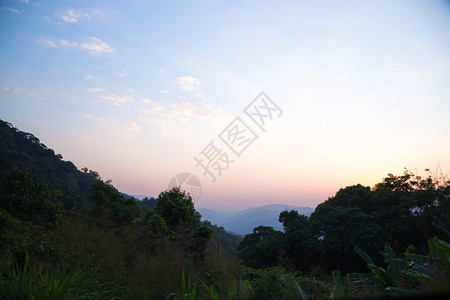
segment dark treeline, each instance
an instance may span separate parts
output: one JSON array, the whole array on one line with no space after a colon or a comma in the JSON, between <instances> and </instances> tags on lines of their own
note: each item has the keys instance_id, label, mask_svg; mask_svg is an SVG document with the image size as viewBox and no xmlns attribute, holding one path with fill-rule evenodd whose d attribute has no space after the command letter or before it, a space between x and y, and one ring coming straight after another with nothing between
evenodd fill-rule
<instances>
[{"instance_id":1,"label":"dark treeline","mask_svg":"<svg viewBox=\"0 0 450 300\"><path fill-rule=\"evenodd\" d=\"M427 241L435 236L441 239L450 240L450 205L449 196L450 192L448 184L440 183L431 176L424 179L408 171L400 176L390 175L372 189L359 185L347 187L338 191L335 196L320 204L309 218L299 214L295 211L284 211L278 217L284 228L284 232L275 231L270 227L260 226L251 234L246 236L239 246L240 256L246 264L255 268L263 268L280 265L293 270L306 271L319 267L328 272L336 269L344 273L364 271L366 267L365 263L354 250L355 245L366 251L377 262L382 262L380 252L386 242L397 252L404 251L410 244L423 251L429 247Z\"/></svg>"},{"instance_id":2,"label":"dark treeline","mask_svg":"<svg viewBox=\"0 0 450 300\"><path fill-rule=\"evenodd\" d=\"M161 192L157 199L149 198L139 201L118 191L109 181L103 181L97 172L83 168L79 170L70 162L65 161L31 134L22 132L6 122L0 121L0 175L2 179L0 185L0 273L2 277L0 298L38 298L48 299L47 294L55 293L54 298L100 298L121 297L162 298L178 289L182 272L189 276L197 276L203 268L209 268L209 278L203 278L203 282L212 284L218 275L216 260L229 261L228 268L238 261L231 256L241 238L200 220L200 215L195 209L190 195L176 187L169 191ZM72 278L74 285L82 284L69 292L63 286L59 292L50 291L51 282L38 282L32 287L28 277L53 279L56 283L65 278Z\"/></svg>"},{"instance_id":3,"label":"dark treeline","mask_svg":"<svg viewBox=\"0 0 450 300\"><path fill-rule=\"evenodd\" d=\"M0 176L2 177L13 168L22 170L29 174L37 183L44 184L51 190L59 190L65 195L61 199L66 209L81 208L83 205L92 183L99 178L99 173L84 168L80 172L72 162L63 160L62 154L56 154L53 150L48 148L36 137L30 133L23 132L15 128L9 123L0 120Z\"/></svg>"},{"instance_id":4,"label":"dark treeline","mask_svg":"<svg viewBox=\"0 0 450 300\"><path fill-rule=\"evenodd\" d=\"M443 240L450 240L450 183L442 176L419 177L408 171L399 176L390 175L373 188L356 185L339 190L335 196L320 204L309 218L292 211L284 211L278 216L285 230L279 231L261 225L243 239L205 221L195 209L191 197L179 188L161 192L157 198L146 198L141 201L119 192L110 181L104 181L97 172L84 168L80 170L47 147L31 134L23 132L0 120L0 299L289 299L353 298L418 295L449 292L450 280L450 245Z\"/></svg>"}]
</instances>

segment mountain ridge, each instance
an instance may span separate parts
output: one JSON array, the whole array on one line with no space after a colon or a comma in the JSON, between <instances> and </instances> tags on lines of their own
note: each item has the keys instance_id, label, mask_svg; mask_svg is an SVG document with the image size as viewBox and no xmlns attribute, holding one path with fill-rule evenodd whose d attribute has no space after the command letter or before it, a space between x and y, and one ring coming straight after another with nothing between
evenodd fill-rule
<instances>
[{"instance_id":1,"label":"mountain ridge","mask_svg":"<svg viewBox=\"0 0 450 300\"><path fill-rule=\"evenodd\" d=\"M252 233L254 228L260 226L268 226L272 227L276 230L283 230L282 224L278 220L280 213L285 210L295 210L308 217L315 209L309 207L281 204L269 204L264 206L253 207L234 212L228 212L230 211L223 212L205 208L198 208L197 211L202 215L202 219L210 221L213 224L224 227L226 231L241 235Z\"/></svg>"}]
</instances>

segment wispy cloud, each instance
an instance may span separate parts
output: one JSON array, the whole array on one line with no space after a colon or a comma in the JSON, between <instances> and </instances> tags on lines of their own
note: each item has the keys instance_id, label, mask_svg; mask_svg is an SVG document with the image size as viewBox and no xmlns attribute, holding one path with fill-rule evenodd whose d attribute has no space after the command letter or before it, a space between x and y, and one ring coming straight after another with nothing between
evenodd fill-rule
<instances>
[{"instance_id":1,"label":"wispy cloud","mask_svg":"<svg viewBox=\"0 0 450 300\"><path fill-rule=\"evenodd\" d=\"M69 10L59 11L55 12L56 17L67 23L74 23L83 18L90 19L89 14L79 9L76 10L72 9L67 9Z\"/></svg>"},{"instance_id":2,"label":"wispy cloud","mask_svg":"<svg viewBox=\"0 0 450 300\"><path fill-rule=\"evenodd\" d=\"M113 49L106 43L99 39L95 37L89 37L88 41L80 44L81 48L81 49L89 51L92 53L96 54L113 52Z\"/></svg>"},{"instance_id":3,"label":"wispy cloud","mask_svg":"<svg viewBox=\"0 0 450 300\"><path fill-rule=\"evenodd\" d=\"M162 119L163 118L152 118L148 120L148 121L158 127L160 132L163 134L168 134L170 130L171 132L173 128L174 127L173 122L166 118Z\"/></svg>"},{"instance_id":4,"label":"wispy cloud","mask_svg":"<svg viewBox=\"0 0 450 300\"><path fill-rule=\"evenodd\" d=\"M163 114L156 116L151 117L151 116L144 118L140 118L140 122L147 122L157 127L159 132L165 135L170 134L181 131L186 132L193 132L195 128L193 124L189 118L172 113L163 113Z\"/></svg>"},{"instance_id":5,"label":"wispy cloud","mask_svg":"<svg viewBox=\"0 0 450 300\"><path fill-rule=\"evenodd\" d=\"M101 116L97 118L99 121L106 122L111 122L116 123L120 120L118 118L110 117L103 117Z\"/></svg>"},{"instance_id":6,"label":"wispy cloud","mask_svg":"<svg viewBox=\"0 0 450 300\"><path fill-rule=\"evenodd\" d=\"M130 95L118 94L111 93L113 94L106 95L104 94L100 95L101 98L113 102L115 106L119 106L124 103L128 102L132 102L135 100Z\"/></svg>"},{"instance_id":7,"label":"wispy cloud","mask_svg":"<svg viewBox=\"0 0 450 300\"><path fill-rule=\"evenodd\" d=\"M23 12L24 11L21 11L15 8L9 7L2 7L2 11L8 11L14 14L19 14Z\"/></svg>"},{"instance_id":8,"label":"wispy cloud","mask_svg":"<svg viewBox=\"0 0 450 300\"><path fill-rule=\"evenodd\" d=\"M123 77L127 75L127 71L125 70L121 71L123 72L119 72L113 73L116 75L120 77Z\"/></svg>"},{"instance_id":9,"label":"wispy cloud","mask_svg":"<svg viewBox=\"0 0 450 300\"><path fill-rule=\"evenodd\" d=\"M198 79L191 76L183 76L177 78L177 83L179 87L183 90L188 91L192 91L198 87L200 83L200 82Z\"/></svg>"},{"instance_id":10,"label":"wispy cloud","mask_svg":"<svg viewBox=\"0 0 450 300\"><path fill-rule=\"evenodd\" d=\"M63 9L61 10L57 10L54 14L57 18L67 23L75 23L81 20L87 20L89 21L95 18L96 19L103 19L105 16L105 12L99 9L93 9L88 11L79 9Z\"/></svg>"},{"instance_id":11,"label":"wispy cloud","mask_svg":"<svg viewBox=\"0 0 450 300\"><path fill-rule=\"evenodd\" d=\"M85 113L87 114L83 114L83 116L89 118L93 117L93 113Z\"/></svg>"},{"instance_id":12,"label":"wispy cloud","mask_svg":"<svg viewBox=\"0 0 450 300\"><path fill-rule=\"evenodd\" d=\"M78 43L74 41L70 41L62 39L60 41L59 39L59 44L65 47L75 47L79 44Z\"/></svg>"},{"instance_id":13,"label":"wispy cloud","mask_svg":"<svg viewBox=\"0 0 450 300\"><path fill-rule=\"evenodd\" d=\"M194 95L195 97L205 101L207 101L207 97L203 94L202 93L198 93Z\"/></svg>"},{"instance_id":14,"label":"wispy cloud","mask_svg":"<svg viewBox=\"0 0 450 300\"><path fill-rule=\"evenodd\" d=\"M137 124L135 122L131 122L126 124L126 129L130 131L141 131L141 127Z\"/></svg>"},{"instance_id":15,"label":"wispy cloud","mask_svg":"<svg viewBox=\"0 0 450 300\"><path fill-rule=\"evenodd\" d=\"M95 76L90 74L86 74L84 77L85 80L92 80L99 79Z\"/></svg>"},{"instance_id":16,"label":"wispy cloud","mask_svg":"<svg viewBox=\"0 0 450 300\"><path fill-rule=\"evenodd\" d=\"M159 103L155 103L148 99L145 98L140 101L146 105L146 107L143 111L143 113L147 114L151 114L163 111L164 109Z\"/></svg>"},{"instance_id":17,"label":"wispy cloud","mask_svg":"<svg viewBox=\"0 0 450 300\"><path fill-rule=\"evenodd\" d=\"M56 49L57 45L52 41L50 40L46 42L46 45L53 47L55 47Z\"/></svg>"},{"instance_id":18,"label":"wispy cloud","mask_svg":"<svg viewBox=\"0 0 450 300\"><path fill-rule=\"evenodd\" d=\"M166 134L181 130L192 133L195 128L195 121L212 122L225 120L231 116L226 113L219 107L212 104L201 102L197 102L181 101L173 102L167 105L158 103L146 98L144 98L139 101L145 107L140 110L141 115L139 119L142 122L147 122L157 126L162 134Z\"/></svg>"},{"instance_id":19,"label":"wispy cloud","mask_svg":"<svg viewBox=\"0 0 450 300\"><path fill-rule=\"evenodd\" d=\"M150 109L152 113L157 113L162 111L165 109L160 105L156 104L152 107L150 108L152 109Z\"/></svg>"},{"instance_id":20,"label":"wispy cloud","mask_svg":"<svg viewBox=\"0 0 450 300\"><path fill-rule=\"evenodd\" d=\"M167 70L163 69L165 68L160 68L159 70L160 74L164 75L165 76L169 75L168 74Z\"/></svg>"},{"instance_id":21,"label":"wispy cloud","mask_svg":"<svg viewBox=\"0 0 450 300\"><path fill-rule=\"evenodd\" d=\"M169 93L169 91L165 89L161 89L163 90L160 90L160 93L166 94L164 93Z\"/></svg>"},{"instance_id":22,"label":"wispy cloud","mask_svg":"<svg viewBox=\"0 0 450 300\"><path fill-rule=\"evenodd\" d=\"M180 102L175 102L171 104L171 106L175 112L185 116L191 117L195 119L206 120L216 120L222 118L224 115L223 110L219 107L215 106L211 104L199 102L194 103L190 102L184 102L178 101Z\"/></svg>"},{"instance_id":23,"label":"wispy cloud","mask_svg":"<svg viewBox=\"0 0 450 300\"><path fill-rule=\"evenodd\" d=\"M85 142L91 142L95 139L94 138L92 135L88 135L87 134L83 135L79 135L79 139L83 140Z\"/></svg>"},{"instance_id":24,"label":"wispy cloud","mask_svg":"<svg viewBox=\"0 0 450 300\"><path fill-rule=\"evenodd\" d=\"M24 95L29 97L35 100L41 101L45 99L44 97L38 96L32 92L24 88L13 88L3 85L5 86L1 86L0 89L6 92L9 92L10 95L15 96Z\"/></svg>"},{"instance_id":25,"label":"wispy cloud","mask_svg":"<svg viewBox=\"0 0 450 300\"><path fill-rule=\"evenodd\" d=\"M58 46L56 42L55 44L55 41L49 38L40 38L37 42L46 46L51 46L49 47L57 48Z\"/></svg>"},{"instance_id":26,"label":"wispy cloud","mask_svg":"<svg viewBox=\"0 0 450 300\"><path fill-rule=\"evenodd\" d=\"M90 12L91 17L94 18L99 19L97 20L102 20L106 17L107 13L102 9L91 9Z\"/></svg>"},{"instance_id":27,"label":"wispy cloud","mask_svg":"<svg viewBox=\"0 0 450 300\"><path fill-rule=\"evenodd\" d=\"M91 92L96 93L103 92L104 90L104 88L89 88L88 91Z\"/></svg>"},{"instance_id":28,"label":"wispy cloud","mask_svg":"<svg viewBox=\"0 0 450 300\"><path fill-rule=\"evenodd\" d=\"M57 48L58 46L74 48L81 50L88 51L93 54L109 53L114 51L112 47L103 41L98 38L94 37L89 37L87 40L80 42L64 39L60 39L56 42L49 38L42 38L38 41L45 45ZM91 80L96 78L90 75L85 75L85 79Z\"/></svg>"}]
</instances>

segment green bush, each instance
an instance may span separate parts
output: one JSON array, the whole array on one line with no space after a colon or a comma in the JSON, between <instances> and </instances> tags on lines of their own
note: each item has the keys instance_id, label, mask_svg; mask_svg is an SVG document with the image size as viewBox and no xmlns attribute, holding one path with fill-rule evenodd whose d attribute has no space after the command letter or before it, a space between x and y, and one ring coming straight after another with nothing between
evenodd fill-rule
<instances>
[{"instance_id":1,"label":"green bush","mask_svg":"<svg viewBox=\"0 0 450 300\"><path fill-rule=\"evenodd\" d=\"M300 294L297 286L295 283L295 275L288 273L281 267L275 267L262 270L253 270L249 272L251 289L250 290L249 299L267 300L276 299L300 299Z\"/></svg>"},{"instance_id":2,"label":"green bush","mask_svg":"<svg viewBox=\"0 0 450 300\"><path fill-rule=\"evenodd\" d=\"M62 299L118 299L122 298L122 290L119 286L108 283L99 283L92 272L88 272L84 270L65 270L64 268L50 269L45 271L41 268L37 270L32 270L29 267L29 256L27 255L23 269L17 266L6 275L0 282L0 298L5 299L44 299L49 300L53 299L57 300Z\"/></svg>"},{"instance_id":3,"label":"green bush","mask_svg":"<svg viewBox=\"0 0 450 300\"><path fill-rule=\"evenodd\" d=\"M396 255L388 243L385 244L385 249L382 253L386 266L377 266L367 253L357 247L354 248L365 261L371 273L367 274L356 273L347 276L351 281L352 293L361 296L368 296L368 290L360 287L371 287L371 296L384 297L388 296L399 297L421 296L439 294L450 294L450 244L435 237L428 240L429 253L423 254L417 254L414 246L410 246L402 256Z\"/></svg>"},{"instance_id":4,"label":"green bush","mask_svg":"<svg viewBox=\"0 0 450 300\"><path fill-rule=\"evenodd\" d=\"M301 288L309 299L325 299L329 297L330 293L330 283L324 280L316 278L310 275L299 275L296 280L297 283Z\"/></svg>"}]
</instances>

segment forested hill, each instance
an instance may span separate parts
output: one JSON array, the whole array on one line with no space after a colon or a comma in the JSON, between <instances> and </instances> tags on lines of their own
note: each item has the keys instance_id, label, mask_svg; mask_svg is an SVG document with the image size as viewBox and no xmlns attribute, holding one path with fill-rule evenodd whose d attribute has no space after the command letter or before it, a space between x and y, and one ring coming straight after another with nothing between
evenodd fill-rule
<instances>
[{"instance_id":1,"label":"forested hill","mask_svg":"<svg viewBox=\"0 0 450 300\"><path fill-rule=\"evenodd\" d=\"M61 154L55 154L55 152L47 147L36 137L32 134L21 131L14 127L10 124L0 119L0 178L3 178L6 173L14 168L20 169L26 171L37 183L46 184L50 190L60 190L64 195L62 200L66 209L79 208L83 205L84 200L89 193L91 184L100 176L95 171L89 171L85 168L81 172L71 161L64 161Z\"/></svg>"},{"instance_id":2,"label":"forested hill","mask_svg":"<svg viewBox=\"0 0 450 300\"><path fill-rule=\"evenodd\" d=\"M336 194L317 206L309 217L287 207L277 218L283 226L282 232L269 226L257 226L242 239L229 234L221 227L213 226L196 211L191 196L178 187L160 193L158 197L136 202L135 198L122 194L108 181L104 182L97 173L84 168L80 171L69 161L65 161L31 134L20 131L7 122L0 122L0 299L48 299L50 294L57 299L300 299L382 298L450 293L450 229L450 181L445 174L428 172L428 177L421 177L407 170L400 176L389 175L372 188L357 184L340 189ZM62 209L63 204L68 208L79 208L76 213Z\"/></svg>"}]
</instances>

